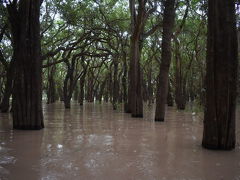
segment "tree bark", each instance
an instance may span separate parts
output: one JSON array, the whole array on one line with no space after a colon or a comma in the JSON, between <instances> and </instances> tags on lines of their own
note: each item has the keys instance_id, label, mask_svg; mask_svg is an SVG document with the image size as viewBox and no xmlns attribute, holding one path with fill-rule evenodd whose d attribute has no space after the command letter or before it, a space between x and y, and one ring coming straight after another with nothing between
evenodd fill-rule
<instances>
[{"instance_id":1,"label":"tree bark","mask_svg":"<svg viewBox=\"0 0 240 180\"><path fill-rule=\"evenodd\" d=\"M79 98L79 102L80 106L82 106L84 101L84 94L85 80L87 72L87 69L80 78L80 87Z\"/></svg>"},{"instance_id":2,"label":"tree bark","mask_svg":"<svg viewBox=\"0 0 240 180\"><path fill-rule=\"evenodd\" d=\"M209 149L216 149L229 150L234 149L236 140L235 133L236 109L237 83L237 71L238 67L237 46L237 38L235 12L235 0L230 0L226 1L223 0L219 1L208 1L208 29L207 52L207 63L206 86L206 101L204 117L204 126L202 146Z\"/></svg>"},{"instance_id":3,"label":"tree bark","mask_svg":"<svg viewBox=\"0 0 240 180\"><path fill-rule=\"evenodd\" d=\"M171 89L170 80L168 83L168 89L167 102L168 106L172 107L174 103L173 102L172 87Z\"/></svg>"},{"instance_id":4,"label":"tree bark","mask_svg":"<svg viewBox=\"0 0 240 180\"><path fill-rule=\"evenodd\" d=\"M47 104L50 104L55 102L56 100L56 85L54 77L55 76L56 68L55 66L51 67L50 66L48 77L48 87L47 92L48 90L47 95Z\"/></svg>"},{"instance_id":5,"label":"tree bark","mask_svg":"<svg viewBox=\"0 0 240 180\"><path fill-rule=\"evenodd\" d=\"M13 88L13 101L12 105L13 115L13 129L27 129L31 130L38 129L42 129L44 126L43 120L42 105L42 62L40 58L41 53L40 40L40 25L39 21L40 9L40 0L19 0L18 4L14 2L8 5L8 11L13 41L13 58L15 61L16 68L14 81Z\"/></svg>"},{"instance_id":6,"label":"tree bark","mask_svg":"<svg viewBox=\"0 0 240 180\"><path fill-rule=\"evenodd\" d=\"M64 101L64 105L66 109L70 109L71 107L71 100L73 91L72 86L71 78L72 74L73 73L71 68L68 68L67 74L66 74L64 82L63 91Z\"/></svg>"},{"instance_id":7,"label":"tree bark","mask_svg":"<svg viewBox=\"0 0 240 180\"><path fill-rule=\"evenodd\" d=\"M89 102L94 102L94 72L92 72L92 70L88 72L88 80L87 89L86 100Z\"/></svg>"},{"instance_id":8,"label":"tree bark","mask_svg":"<svg viewBox=\"0 0 240 180\"><path fill-rule=\"evenodd\" d=\"M148 91L147 89L148 95L148 104L149 106L152 105L153 101L154 102L153 94L153 90L152 77L152 67L151 65L147 74L147 87Z\"/></svg>"},{"instance_id":9,"label":"tree bark","mask_svg":"<svg viewBox=\"0 0 240 180\"><path fill-rule=\"evenodd\" d=\"M182 62L181 56L179 50L179 46L178 41L176 44L177 48L176 46L175 63L175 85L176 83L175 90L175 100L177 107L178 110L184 110L186 105L186 83L185 78L182 71L183 71Z\"/></svg>"},{"instance_id":10,"label":"tree bark","mask_svg":"<svg viewBox=\"0 0 240 180\"><path fill-rule=\"evenodd\" d=\"M160 69L160 73L158 78L157 89L156 104L155 121L164 121L165 113L165 106L167 98L168 88L168 83L169 69L171 61L171 43L174 25L175 19L175 11L174 7L175 3L175 0L166 0L165 3L164 15L163 20L163 27L162 48L162 53Z\"/></svg>"},{"instance_id":11,"label":"tree bark","mask_svg":"<svg viewBox=\"0 0 240 180\"><path fill-rule=\"evenodd\" d=\"M13 59L10 63L8 68L7 69L7 79L5 84L5 88L2 101L1 100L0 108L2 113L5 113L9 111L10 102L10 98L12 94L13 83L14 75L14 61Z\"/></svg>"},{"instance_id":12,"label":"tree bark","mask_svg":"<svg viewBox=\"0 0 240 180\"><path fill-rule=\"evenodd\" d=\"M113 75L113 100L112 104L113 106L113 110L116 110L117 108L117 102L119 93L118 89L119 91L118 86L118 60L116 56L115 59L113 61L114 74Z\"/></svg>"},{"instance_id":13,"label":"tree bark","mask_svg":"<svg viewBox=\"0 0 240 180\"><path fill-rule=\"evenodd\" d=\"M130 91L129 96L129 107L130 107L129 111L131 112L133 118L134 117L143 117L143 104L142 89L142 85L140 69L140 55L141 53L140 48L141 50L140 36L139 32L134 32L134 33L131 38L130 66L130 81L129 87ZM135 31L140 31L136 29Z\"/></svg>"},{"instance_id":14,"label":"tree bark","mask_svg":"<svg viewBox=\"0 0 240 180\"><path fill-rule=\"evenodd\" d=\"M79 97L79 87L80 86L76 85L74 90L73 97L74 101L78 101Z\"/></svg>"},{"instance_id":15,"label":"tree bark","mask_svg":"<svg viewBox=\"0 0 240 180\"><path fill-rule=\"evenodd\" d=\"M124 112L127 112L128 107L127 94L127 63L126 54L124 51L123 58L123 69L122 84L123 97L124 105Z\"/></svg>"},{"instance_id":16,"label":"tree bark","mask_svg":"<svg viewBox=\"0 0 240 180\"><path fill-rule=\"evenodd\" d=\"M100 86L99 95L99 103L101 104L102 103L102 99L104 92L107 81L107 76L106 76Z\"/></svg>"},{"instance_id":17,"label":"tree bark","mask_svg":"<svg viewBox=\"0 0 240 180\"><path fill-rule=\"evenodd\" d=\"M108 101L110 101L112 104L113 96L113 90L112 92L113 87L112 76L112 71L110 67L110 69L108 81L107 97Z\"/></svg>"}]
</instances>

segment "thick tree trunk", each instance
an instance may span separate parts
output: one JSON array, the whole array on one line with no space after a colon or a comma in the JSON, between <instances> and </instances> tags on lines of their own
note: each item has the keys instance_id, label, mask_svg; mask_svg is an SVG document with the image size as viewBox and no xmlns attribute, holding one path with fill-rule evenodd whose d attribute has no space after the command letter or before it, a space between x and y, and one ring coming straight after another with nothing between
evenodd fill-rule
<instances>
[{"instance_id":1,"label":"thick tree trunk","mask_svg":"<svg viewBox=\"0 0 240 180\"><path fill-rule=\"evenodd\" d=\"M235 16L235 0L230 0L226 1L223 0L219 1L208 1L208 30L207 53L207 63L206 86L206 101L204 119L204 126L202 146L211 149L218 149L229 150L234 148L236 140L235 135L236 106L237 84L237 70L238 66L237 47L236 21Z\"/></svg>"},{"instance_id":2,"label":"thick tree trunk","mask_svg":"<svg viewBox=\"0 0 240 180\"><path fill-rule=\"evenodd\" d=\"M157 87L156 104L155 121L164 121L165 113L165 106L167 98L168 86L168 80L169 70L171 59L171 42L174 25L175 13L174 4L175 6L175 0L166 0L165 3L164 15L163 20L163 27L162 48L162 55L160 69L160 73L158 79Z\"/></svg>"},{"instance_id":3,"label":"thick tree trunk","mask_svg":"<svg viewBox=\"0 0 240 180\"><path fill-rule=\"evenodd\" d=\"M136 1L130 0L129 0L129 4L131 17L131 29L130 48L130 52L129 75L129 79L128 84L129 82L128 91L128 107L127 112L130 112L132 115L132 117L143 117L143 107L142 86L142 74L140 65L141 53L144 37L145 39L144 32L144 27L149 14L148 15L149 11L147 11L146 6L147 1L141 0L139 0L137 4ZM138 5L138 9L136 11L136 5Z\"/></svg>"},{"instance_id":4,"label":"thick tree trunk","mask_svg":"<svg viewBox=\"0 0 240 180\"><path fill-rule=\"evenodd\" d=\"M237 85L238 92L237 98L238 100L239 105L240 103L240 65L238 65L238 84L237 82L238 86ZM240 54L240 30L239 26L237 31L238 41L238 54ZM240 58L238 58L238 63L240 63Z\"/></svg>"},{"instance_id":5,"label":"thick tree trunk","mask_svg":"<svg viewBox=\"0 0 240 180\"><path fill-rule=\"evenodd\" d=\"M5 84L5 88L2 101L1 100L0 108L2 113L4 113L8 112L10 104L10 98L12 94L13 83L14 75L14 60L12 60L9 65L8 69L7 70L7 79Z\"/></svg>"},{"instance_id":6,"label":"thick tree trunk","mask_svg":"<svg viewBox=\"0 0 240 180\"><path fill-rule=\"evenodd\" d=\"M13 129L42 129L44 126L43 120L42 105L42 62L40 58L41 51L40 44L40 25L39 21L40 9L40 0L20 0L18 6L14 3L8 5L8 10L12 33L13 41L13 57L15 61L16 68L13 88L13 101L12 105L13 115Z\"/></svg>"},{"instance_id":7,"label":"thick tree trunk","mask_svg":"<svg viewBox=\"0 0 240 180\"><path fill-rule=\"evenodd\" d=\"M143 117L143 104L142 89L142 85L140 67L140 55L141 53L140 48L141 50L140 36L138 32L136 32L132 35L131 39L130 66L130 76L129 87L130 91L129 96L129 105L130 109L129 109L132 115L132 117Z\"/></svg>"},{"instance_id":8,"label":"thick tree trunk","mask_svg":"<svg viewBox=\"0 0 240 180\"><path fill-rule=\"evenodd\" d=\"M238 91L238 95L237 96L238 102L240 105L240 65L237 66L239 66L238 69L238 89L237 87ZM239 62L240 64L240 59ZM240 44L239 45L240 47Z\"/></svg>"}]
</instances>

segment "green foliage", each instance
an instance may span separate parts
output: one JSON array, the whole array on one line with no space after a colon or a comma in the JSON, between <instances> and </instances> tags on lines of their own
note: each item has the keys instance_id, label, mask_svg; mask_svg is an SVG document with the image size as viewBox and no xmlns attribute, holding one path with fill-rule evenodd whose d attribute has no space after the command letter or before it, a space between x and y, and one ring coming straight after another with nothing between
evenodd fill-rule
<instances>
[{"instance_id":1,"label":"green foliage","mask_svg":"<svg viewBox=\"0 0 240 180\"><path fill-rule=\"evenodd\" d=\"M130 34L130 14L128 1L110 0L47 0L43 2L41 9L41 33L42 55L48 55L43 61L43 65L54 64L51 66L44 68L43 79L45 90L48 86L49 67L56 66L55 82L58 88L62 88L69 66L74 69L73 77L77 77L85 68L94 69L93 74L96 80L95 84L101 84L111 72L113 74L113 61L118 61L118 79L120 83L123 76L123 64L127 57L127 65L129 62L129 50L130 46L129 42ZM194 93L196 98L195 102L200 102L202 92L204 88L203 83L205 72L206 30L206 2L202 0L191 0L189 6L187 16L183 26L177 35L176 40L172 40L173 48L173 60L171 65L170 74L169 74L173 91L175 91L175 75L176 41L180 44L179 49L181 60L181 71L185 73L189 71L186 76L186 85L188 96L191 89ZM161 54L161 43L162 29L161 25L162 21L163 7L162 1L158 1L156 12L151 13L146 22L144 31L148 32L154 25L159 24L157 31L143 40L141 62L143 81L148 85L147 81L151 75L154 92L156 87L157 77L159 73L159 66ZM184 17L188 5L187 0L180 0L177 4L175 30L176 34L183 22ZM11 61L12 52L11 41L6 34L0 44L5 58L9 61ZM0 28L8 21L6 7L0 2ZM10 34L10 29L7 30L8 34ZM84 62L82 63L82 57L84 57Z\"/></svg>"}]
</instances>

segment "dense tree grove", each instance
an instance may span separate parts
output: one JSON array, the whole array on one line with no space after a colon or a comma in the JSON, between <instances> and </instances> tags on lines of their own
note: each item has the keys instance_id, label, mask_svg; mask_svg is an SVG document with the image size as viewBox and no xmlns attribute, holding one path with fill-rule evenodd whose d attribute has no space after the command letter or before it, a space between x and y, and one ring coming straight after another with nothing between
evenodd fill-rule
<instances>
[{"instance_id":1,"label":"dense tree grove","mask_svg":"<svg viewBox=\"0 0 240 180\"><path fill-rule=\"evenodd\" d=\"M0 110L4 113L12 111L13 119L13 127L17 129L40 129L44 127L42 109L42 103L50 104L62 100L66 108L71 108L71 101L77 101L81 107L86 102L102 103L107 102L112 103L113 110L123 107L125 113L131 113L132 117L144 117L143 109L145 105L151 106L156 103L155 121L164 121L166 105L175 106L178 111L187 109L205 111L203 145L204 147L216 149L232 149L235 144L235 117L237 89L240 85L240 80L237 75L238 64L237 51L237 31L239 31L235 16L238 8L236 1L176 0L71 0L0 0Z\"/></svg>"}]
</instances>

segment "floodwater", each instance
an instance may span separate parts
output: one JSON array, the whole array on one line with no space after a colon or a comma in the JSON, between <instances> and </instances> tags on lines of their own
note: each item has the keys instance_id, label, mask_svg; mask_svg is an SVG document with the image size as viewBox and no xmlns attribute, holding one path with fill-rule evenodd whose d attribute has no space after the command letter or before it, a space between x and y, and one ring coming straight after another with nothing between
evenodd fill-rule
<instances>
[{"instance_id":1,"label":"floodwater","mask_svg":"<svg viewBox=\"0 0 240 180\"><path fill-rule=\"evenodd\" d=\"M0 114L0 180L60 180L64 179L69 180L137 180L240 180L240 127L238 122L237 134L238 143L235 150L231 151L212 151L201 148L202 130L202 119L189 112L178 112L173 108L168 108L166 122L153 122L153 110L145 107L145 118L131 118L129 114L125 114L121 110L117 111L113 111L110 104L94 104L86 103L83 108L74 103L71 110L65 110L63 104L58 103L50 105L44 105L45 129L38 131L29 131L11 130L11 118L9 114ZM238 110L238 121L240 116Z\"/></svg>"}]
</instances>

